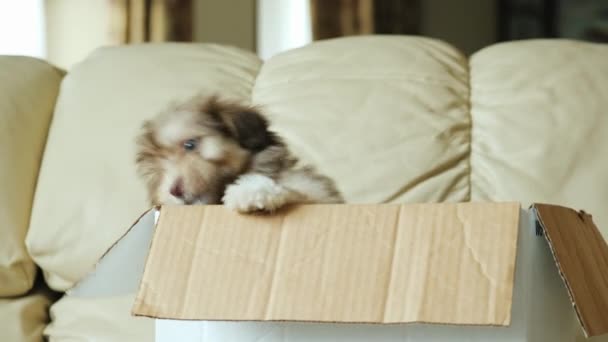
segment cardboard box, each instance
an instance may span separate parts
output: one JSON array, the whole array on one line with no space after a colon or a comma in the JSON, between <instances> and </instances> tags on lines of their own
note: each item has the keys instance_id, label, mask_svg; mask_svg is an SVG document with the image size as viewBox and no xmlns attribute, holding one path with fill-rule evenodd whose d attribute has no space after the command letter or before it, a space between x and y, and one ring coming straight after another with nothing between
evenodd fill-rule
<instances>
[{"instance_id":1,"label":"cardboard box","mask_svg":"<svg viewBox=\"0 0 608 342\"><path fill-rule=\"evenodd\" d=\"M536 204L526 210L517 203L438 203L434 204L330 205L303 205L271 215L240 215L221 206L166 206L152 209L143 215L101 259L95 270L69 292L74 296L98 296L136 293L132 314L156 319L156 341L545 341L573 341L577 330L582 328L588 337L608 333L608 247L589 214L558 206Z\"/></svg>"}]
</instances>

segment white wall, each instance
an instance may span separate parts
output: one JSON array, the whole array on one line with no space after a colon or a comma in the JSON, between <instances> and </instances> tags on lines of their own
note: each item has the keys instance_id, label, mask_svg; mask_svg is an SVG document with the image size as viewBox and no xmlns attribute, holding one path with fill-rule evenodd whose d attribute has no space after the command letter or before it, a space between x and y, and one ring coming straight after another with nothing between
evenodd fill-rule
<instances>
[{"instance_id":1,"label":"white wall","mask_svg":"<svg viewBox=\"0 0 608 342\"><path fill-rule=\"evenodd\" d=\"M64 69L68 69L85 58L94 50L102 46L112 44L109 0L23 0L13 1L3 0L0 4L0 53L8 54L10 49L18 53L45 58L50 62ZM308 0L194 0L194 40L198 42L211 42L231 45L256 52L264 59L283 51L310 43L312 39ZM32 18L32 5L38 4L38 13ZM27 20L18 15L20 7ZM11 44L3 43L9 40L13 39ZM3 6L11 9L5 11Z\"/></svg>"},{"instance_id":2,"label":"white wall","mask_svg":"<svg viewBox=\"0 0 608 342\"><path fill-rule=\"evenodd\" d=\"M109 0L45 0L48 20L46 27L48 43L48 60L53 63L63 68L69 68L81 60L98 47L114 43L111 36L110 9ZM255 20L255 0L193 0L193 40L199 42L211 42L232 45L255 52Z\"/></svg>"},{"instance_id":3,"label":"white wall","mask_svg":"<svg viewBox=\"0 0 608 342\"><path fill-rule=\"evenodd\" d=\"M47 57L50 62L62 68L67 69L83 59L96 48L110 43L110 14L108 0L45 0L47 20L46 25Z\"/></svg>"},{"instance_id":4,"label":"white wall","mask_svg":"<svg viewBox=\"0 0 608 342\"><path fill-rule=\"evenodd\" d=\"M0 2L0 55L18 55L42 58L46 57L45 35L44 4L44 0L31 0L9 1L5 0Z\"/></svg>"},{"instance_id":5,"label":"white wall","mask_svg":"<svg viewBox=\"0 0 608 342\"><path fill-rule=\"evenodd\" d=\"M257 0L257 53L262 59L266 59L278 53L288 49L300 47L309 43L312 41L312 32L309 13L310 13L309 0Z\"/></svg>"}]
</instances>

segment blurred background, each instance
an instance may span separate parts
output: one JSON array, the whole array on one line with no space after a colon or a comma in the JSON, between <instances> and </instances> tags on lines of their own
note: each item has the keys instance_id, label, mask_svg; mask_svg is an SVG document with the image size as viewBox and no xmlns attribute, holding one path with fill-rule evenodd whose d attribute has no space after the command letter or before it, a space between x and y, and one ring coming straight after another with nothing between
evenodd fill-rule
<instances>
[{"instance_id":1,"label":"blurred background","mask_svg":"<svg viewBox=\"0 0 608 342\"><path fill-rule=\"evenodd\" d=\"M209 42L234 45L257 53L263 60L284 50L301 46L316 40L359 34L399 34L420 35L442 39L454 45L467 55L495 42L534 38L566 38L608 43L608 0L351 0L0 0L0 54L28 55L45 59L60 67L68 69L100 46L149 42L179 41L184 42Z\"/></svg>"}]
</instances>

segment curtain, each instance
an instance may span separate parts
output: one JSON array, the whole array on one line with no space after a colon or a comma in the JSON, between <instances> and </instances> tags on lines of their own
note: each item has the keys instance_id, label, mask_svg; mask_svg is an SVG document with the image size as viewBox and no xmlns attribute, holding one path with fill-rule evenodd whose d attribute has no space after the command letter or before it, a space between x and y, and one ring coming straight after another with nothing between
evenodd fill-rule
<instances>
[{"instance_id":1,"label":"curtain","mask_svg":"<svg viewBox=\"0 0 608 342\"><path fill-rule=\"evenodd\" d=\"M111 38L113 42L121 44L151 42L180 41L192 41L192 0L110 0Z\"/></svg>"},{"instance_id":2,"label":"curtain","mask_svg":"<svg viewBox=\"0 0 608 342\"><path fill-rule=\"evenodd\" d=\"M318 40L351 35L378 34L420 34L420 0L310 0L311 19L313 39Z\"/></svg>"},{"instance_id":3,"label":"curtain","mask_svg":"<svg viewBox=\"0 0 608 342\"><path fill-rule=\"evenodd\" d=\"M313 40L327 39L342 36L373 33L373 13L372 6L373 0L311 0L310 5L313 36Z\"/></svg>"}]
</instances>

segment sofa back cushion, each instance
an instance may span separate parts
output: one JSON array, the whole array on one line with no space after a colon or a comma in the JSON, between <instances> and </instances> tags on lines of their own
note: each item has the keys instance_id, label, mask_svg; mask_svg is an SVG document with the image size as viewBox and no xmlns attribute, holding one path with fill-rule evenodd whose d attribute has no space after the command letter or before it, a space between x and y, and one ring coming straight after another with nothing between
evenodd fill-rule
<instances>
[{"instance_id":1,"label":"sofa back cushion","mask_svg":"<svg viewBox=\"0 0 608 342\"><path fill-rule=\"evenodd\" d=\"M219 92L235 99L249 99L252 86L261 62L256 56L230 48L213 45L206 46L172 43L165 45L138 45L126 47L109 47L98 50L81 63L72 68L65 78L57 104L42 165L27 242L28 249L35 261L42 267L47 281L54 290L65 290L92 269L97 260L115 240L119 238L142 211L148 208L144 185L135 174L135 138L144 120L150 118L174 100L186 98L197 92Z\"/></svg>"},{"instance_id":2,"label":"sofa back cushion","mask_svg":"<svg viewBox=\"0 0 608 342\"><path fill-rule=\"evenodd\" d=\"M474 55L470 63L453 47L435 40L417 37L374 36L344 38L324 41L274 56L263 63L251 53L215 45L179 44L141 45L100 49L67 75L60 95L41 172L27 244L34 260L41 265L51 286L59 291L70 287L92 268L99 257L147 207L143 184L136 177L134 165L134 138L143 120L155 114L170 101L195 94L216 92L261 106L270 117L272 129L280 133L298 156L335 180L349 203L503 200L543 201L583 207L593 213L604 233L608 233L608 216L603 209L608 200L608 176L605 156L608 151L607 99L604 95L608 81L598 76L606 71L608 47L564 41L518 42L491 47ZM532 55L542 56L542 61L533 62ZM584 113L577 112L577 102Z\"/></svg>"},{"instance_id":3,"label":"sofa back cushion","mask_svg":"<svg viewBox=\"0 0 608 342\"><path fill-rule=\"evenodd\" d=\"M534 40L499 44L480 51L471 57L471 114L473 119L471 165L471 199L476 201L489 200L518 200L525 203L546 202L587 210L608 239L608 113L608 45L562 40Z\"/></svg>"},{"instance_id":4,"label":"sofa back cushion","mask_svg":"<svg viewBox=\"0 0 608 342\"><path fill-rule=\"evenodd\" d=\"M275 56L264 63L253 89L253 102L264 107L271 118L274 129L281 133L296 154L306 161L318 166L322 171L335 179L349 202L358 203L463 201L468 197L469 116L468 111L468 70L466 58L454 48L445 43L427 38L409 37L369 36L343 38L320 42Z\"/></svg>"},{"instance_id":5,"label":"sofa back cushion","mask_svg":"<svg viewBox=\"0 0 608 342\"><path fill-rule=\"evenodd\" d=\"M466 60L460 53L445 43L423 38L382 37L332 41L292 51L272 58L263 64L254 55L238 50L211 45L190 45L174 44L105 48L98 51L73 69L66 78L58 103L43 166L28 242L30 253L43 268L51 287L60 290L67 289L89 271L100 256L129 226L147 206L142 182L137 179L134 166L134 139L141 122L157 112L170 101L195 94L216 92L259 105L269 115L272 128L284 137L294 151L303 161L314 165L335 180L349 202L376 202L466 200L468 167L468 78Z\"/></svg>"},{"instance_id":6,"label":"sofa back cushion","mask_svg":"<svg viewBox=\"0 0 608 342\"><path fill-rule=\"evenodd\" d=\"M27 231L40 163L54 106L62 78L63 72L40 60L28 57L2 56L0 60L0 272L0 297L21 295L31 289L37 269L27 252L24 241Z\"/></svg>"}]
</instances>

